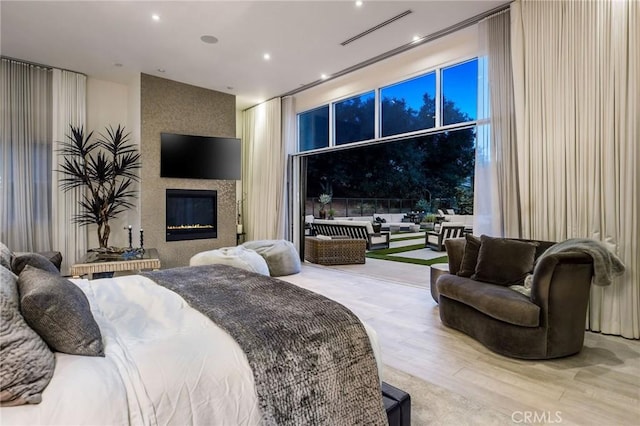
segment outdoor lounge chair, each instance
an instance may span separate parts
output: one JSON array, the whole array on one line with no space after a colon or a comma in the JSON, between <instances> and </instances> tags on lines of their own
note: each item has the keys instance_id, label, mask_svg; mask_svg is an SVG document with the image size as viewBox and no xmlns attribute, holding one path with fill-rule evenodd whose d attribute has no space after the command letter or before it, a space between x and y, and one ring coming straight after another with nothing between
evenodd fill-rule
<instances>
[{"instance_id":1,"label":"outdoor lounge chair","mask_svg":"<svg viewBox=\"0 0 640 426\"><path fill-rule=\"evenodd\" d=\"M444 241L451 238L459 238L463 236L465 225L461 223L451 222L442 222L438 230L430 231L426 232L425 243L425 248L431 248L438 251L444 251Z\"/></svg>"}]
</instances>

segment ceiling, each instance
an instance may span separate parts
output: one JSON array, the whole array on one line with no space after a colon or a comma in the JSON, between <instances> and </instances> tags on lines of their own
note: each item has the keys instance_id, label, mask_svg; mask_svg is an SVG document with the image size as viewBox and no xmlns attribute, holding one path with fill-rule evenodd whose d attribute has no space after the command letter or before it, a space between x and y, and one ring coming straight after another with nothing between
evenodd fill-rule
<instances>
[{"instance_id":1,"label":"ceiling","mask_svg":"<svg viewBox=\"0 0 640 426\"><path fill-rule=\"evenodd\" d=\"M366 1L359 7L351 1L12 1L2 0L0 4L0 52L5 56L80 72L95 78L127 84L141 72L235 95L238 107L242 109L320 80L321 73L329 76L412 42L414 36L427 36L508 2L504 1ZM413 12L343 47L340 43L408 10ZM203 35L215 36L219 42L210 45L200 40ZM264 59L265 52L271 56L269 60ZM159 20L151 19L157 13Z\"/></svg>"}]
</instances>

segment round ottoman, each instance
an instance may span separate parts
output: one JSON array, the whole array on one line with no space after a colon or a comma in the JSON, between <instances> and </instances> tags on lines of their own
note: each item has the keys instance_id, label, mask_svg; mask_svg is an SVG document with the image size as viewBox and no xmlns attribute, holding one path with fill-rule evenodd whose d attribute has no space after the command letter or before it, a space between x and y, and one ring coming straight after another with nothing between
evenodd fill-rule
<instances>
[{"instance_id":1,"label":"round ottoman","mask_svg":"<svg viewBox=\"0 0 640 426\"><path fill-rule=\"evenodd\" d=\"M269 276L269 269L264 258L254 251L241 246L235 247L227 247L198 253L191 258L189 264L191 266L215 264L222 264Z\"/></svg>"},{"instance_id":2,"label":"round ottoman","mask_svg":"<svg viewBox=\"0 0 640 426\"><path fill-rule=\"evenodd\" d=\"M291 242L284 240L257 240L243 243L243 247L253 250L263 257L267 264L269 269L270 275L275 277L289 275L299 273L301 269L301 264L300 257L295 247Z\"/></svg>"},{"instance_id":3,"label":"round ottoman","mask_svg":"<svg viewBox=\"0 0 640 426\"><path fill-rule=\"evenodd\" d=\"M439 303L439 293L436 284L437 280L441 275L449 273L449 267L448 263L440 263L436 264L430 265L430 288L431 294L436 303Z\"/></svg>"}]
</instances>

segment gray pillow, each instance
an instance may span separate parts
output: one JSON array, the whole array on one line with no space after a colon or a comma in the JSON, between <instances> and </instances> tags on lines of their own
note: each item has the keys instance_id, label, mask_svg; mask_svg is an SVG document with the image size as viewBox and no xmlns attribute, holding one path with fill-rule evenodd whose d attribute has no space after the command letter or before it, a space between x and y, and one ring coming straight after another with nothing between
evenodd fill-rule
<instances>
[{"instance_id":1,"label":"gray pillow","mask_svg":"<svg viewBox=\"0 0 640 426\"><path fill-rule=\"evenodd\" d=\"M465 237L466 241L463 255L459 269L456 275L463 277L471 277L475 273L477 261L481 244L481 239L471 234L466 234Z\"/></svg>"},{"instance_id":2,"label":"gray pillow","mask_svg":"<svg viewBox=\"0 0 640 426\"><path fill-rule=\"evenodd\" d=\"M54 274L59 274L59 269L48 259L44 256L40 254L36 253L26 253L15 257L12 262L12 270L16 275L20 275L24 268L28 265L46 271L50 272Z\"/></svg>"},{"instance_id":3,"label":"gray pillow","mask_svg":"<svg viewBox=\"0 0 640 426\"><path fill-rule=\"evenodd\" d=\"M284 240L258 240L246 242L242 245L246 248L255 251L264 258L268 266L270 275L274 277L284 276L299 273L301 269L301 263L299 255L294 246L291 242Z\"/></svg>"},{"instance_id":4,"label":"gray pillow","mask_svg":"<svg viewBox=\"0 0 640 426\"><path fill-rule=\"evenodd\" d=\"M17 283L18 277L9 269L0 265L0 292L9 298L9 300L17 306L19 306L19 296L18 292Z\"/></svg>"},{"instance_id":5,"label":"gray pillow","mask_svg":"<svg viewBox=\"0 0 640 426\"><path fill-rule=\"evenodd\" d=\"M0 406L10 406L40 403L42 399L41 394L52 378L55 366L55 357L47 345L37 333L30 328L21 315L17 304L12 301L4 292L0 292L0 360Z\"/></svg>"},{"instance_id":6,"label":"gray pillow","mask_svg":"<svg viewBox=\"0 0 640 426\"><path fill-rule=\"evenodd\" d=\"M11 261L12 253L10 249L5 245L1 242L0 243L0 266L2 266L6 268L11 269Z\"/></svg>"},{"instance_id":7,"label":"gray pillow","mask_svg":"<svg viewBox=\"0 0 640 426\"><path fill-rule=\"evenodd\" d=\"M537 243L519 241L503 238L493 238L482 234L480 247L475 272L470 279L506 286L518 284L522 284L527 275L533 272L534 260Z\"/></svg>"},{"instance_id":8,"label":"gray pillow","mask_svg":"<svg viewBox=\"0 0 640 426\"><path fill-rule=\"evenodd\" d=\"M100 330L93 317L87 297L80 288L68 280L55 274L27 265L18 278L18 284L21 300L21 310L26 321L47 343L53 350L74 355L99 356L104 356L104 349Z\"/></svg>"}]
</instances>

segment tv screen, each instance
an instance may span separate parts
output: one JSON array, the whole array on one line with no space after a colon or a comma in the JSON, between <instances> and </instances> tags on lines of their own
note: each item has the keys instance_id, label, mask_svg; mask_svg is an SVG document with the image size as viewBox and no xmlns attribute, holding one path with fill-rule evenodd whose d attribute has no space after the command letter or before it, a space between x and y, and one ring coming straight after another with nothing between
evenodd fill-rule
<instances>
[{"instance_id":1,"label":"tv screen","mask_svg":"<svg viewBox=\"0 0 640 426\"><path fill-rule=\"evenodd\" d=\"M160 176L172 178L233 180L241 180L241 144L240 139L234 138L196 136L165 133L161 133L161 159Z\"/></svg>"}]
</instances>

